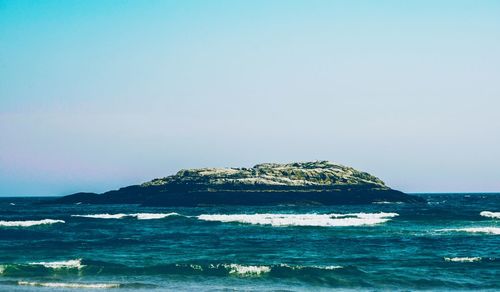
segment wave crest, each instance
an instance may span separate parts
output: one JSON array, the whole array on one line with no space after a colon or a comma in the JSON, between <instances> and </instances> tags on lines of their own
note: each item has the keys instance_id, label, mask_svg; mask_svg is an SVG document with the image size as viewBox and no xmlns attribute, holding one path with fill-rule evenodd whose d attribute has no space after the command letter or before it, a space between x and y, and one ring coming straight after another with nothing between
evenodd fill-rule
<instances>
[{"instance_id":1,"label":"wave crest","mask_svg":"<svg viewBox=\"0 0 500 292\"><path fill-rule=\"evenodd\" d=\"M480 216L492 218L495 218L500 219L500 212L483 211L481 213L480 211Z\"/></svg>"},{"instance_id":2,"label":"wave crest","mask_svg":"<svg viewBox=\"0 0 500 292\"><path fill-rule=\"evenodd\" d=\"M65 221L61 220L48 219L44 219L42 220L34 220L14 221L0 221L0 227L29 227L39 225L43 225L59 223L65 223Z\"/></svg>"},{"instance_id":3,"label":"wave crest","mask_svg":"<svg viewBox=\"0 0 500 292\"><path fill-rule=\"evenodd\" d=\"M265 273L269 273L272 269L268 266L248 266L236 264L230 264L228 265L224 265L225 268L229 269L229 274L235 274L239 276L258 276Z\"/></svg>"},{"instance_id":4,"label":"wave crest","mask_svg":"<svg viewBox=\"0 0 500 292\"><path fill-rule=\"evenodd\" d=\"M103 214L97 214L75 215L71 215L71 217L93 218L94 219L122 219L126 217L134 217L138 219L139 220L162 219L171 216L179 216L180 214L173 212L171 213L144 213L124 214L126 213L110 214L105 213Z\"/></svg>"},{"instance_id":5,"label":"wave crest","mask_svg":"<svg viewBox=\"0 0 500 292\"><path fill-rule=\"evenodd\" d=\"M447 229L443 229L439 231L452 231L459 232L478 233L482 233L498 235L500 234L500 227L472 227L468 228L463 228Z\"/></svg>"},{"instance_id":6,"label":"wave crest","mask_svg":"<svg viewBox=\"0 0 500 292\"><path fill-rule=\"evenodd\" d=\"M285 226L309 226L332 227L353 226L374 225L384 223L388 221L393 217L400 215L396 213L387 213L381 212L379 213L359 213L337 214L204 214L197 216L198 220L225 222L233 222L258 225Z\"/></svg>"},{"instance_id":7,"label":"wave crest","mask_svg":"<svg viewBox=\"0 0 500 292\"><path fill-rule=\"evenodd\" d=\"M315 265L311 266L303 266L297 265L299 266L294 266L286 264L281 264L278 266L285 268L287 268L293 270L313 269L326 270L332 270L341 269L344 267L342 266L319 266Z\"/></svg>"},{"instance_id":8,"label":"wave crest","mask_svg":"<svg viewBox=\"0 0 500 292\"><path fill-rule=\"evenodd\" d=\"M444 260L448 262L478 262L482 260L482 258L480 257L455 257L451 258L449 257L445 257Z\"/></svg>"},{"instance_id":9,"label":"wave crest","mask_svg":"<svg viewBox=\"0 0 500 292\"><path fill-rule=\"evenodd\" d=\"M291 276L299 274L306 274L317 275L322 272L331 272L331 271L344 268L341 266L307 266L283 264L271 265L247 265L231 263L229 264L213 264L205 265L191 264L187 265L179 264L174 265L179 268L187 268L193 273L197 274L206 272L207 274L220 275L229 275L243 277L251 277L267 275L271 276L275 276L279 275L284 276Z\"/></svg>"},{"instance_id":10,"label":"wave crest","mask_svg":"<svg viewBox=\"0 0 500 292\"><path fill-rule=\"evenodd\" d=\"M172 216L180 216L180 214L173 212L169 213L143 213L129 214L129 216L135 217L139 220L140 220L161 219Z\"/></svg>"},{"instance_id":11,"label":"wave crest","mask_svg":"<svg viewBox=\"0 0 500 292\"><path fill-rule=\"evenodd\" d=\"M81 259L77 259L75 260L62 261L46 262L33 262L28 264L31 265L36 265L43 266L47 268L56 269L60 269L64 268L69 269L75 268L73 269L80 269L86 266L81 263Z\"/></svg>"},{"instance_id":12,"label":"wave crest","mask_svg":"<svg viewBox=\"0 0 500 292\"><path fill-rule=\"evenodd\" d=\"M18 285L25 286L47 287L54 288L73 288L96 289L100 289L119 288L121 284L113 283L76 283L54 282L36 282L22 281L18 281Z\"/></svg>"},{"instance_id":13,"label":"wave crest","mask_svg":"<svg viewBox=\"0 0 500 292\"><path fill-rule=\"evenodd\" d=\"M149 275L202 275L224 277L228 276L241 277L258 277L262 276L283 278L306 277L320 278L325 277L335 277L339 269L344 273L361 273L354 267L350 266L346 268L341 266L301 265L295 265L283 263L279 264L241 263L172 263L149 266L132 266L89 260L79 260L44 262L39 262L20 264L15 263L0 265L0 276L39 279L46 278L73 275L80 277L94 276L103 274L110 274L123 276L140 274Z\"/></svg>"},{"instance_id":14,"label":"wave crest","mask_svg":"<svg viewBox=\"0 0 500 292\"><path fill-rule=\"evenodd\" d=\"M120 213L116 214L110 214L104 213L106 214L96 214L78 215L71 215L71 217L94 218L92 219L119 219L123 218L127 216L127 214Z\"/></svg>"}]
</instances>

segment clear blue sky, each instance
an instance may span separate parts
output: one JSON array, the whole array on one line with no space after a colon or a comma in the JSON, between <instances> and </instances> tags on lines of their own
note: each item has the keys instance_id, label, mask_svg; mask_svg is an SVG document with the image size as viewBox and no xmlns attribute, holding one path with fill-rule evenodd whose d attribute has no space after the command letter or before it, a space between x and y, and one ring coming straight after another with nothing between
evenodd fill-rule
<instances>
[{"instance_id":1,"label":"clear blue sky","mask_svg":"<svg viewBox=\"0 0 500 292\"><path fill-rule=\"evenodd\" d=\"M171 174L181 168L216 166L247 166L266 161L281 162L312 160L332 160L373 173L395 188L410 192L500 191L500 1L87 1L0 1L0 195L57 195L80 191L103 191Z\"/></svg>"}]
</instances>

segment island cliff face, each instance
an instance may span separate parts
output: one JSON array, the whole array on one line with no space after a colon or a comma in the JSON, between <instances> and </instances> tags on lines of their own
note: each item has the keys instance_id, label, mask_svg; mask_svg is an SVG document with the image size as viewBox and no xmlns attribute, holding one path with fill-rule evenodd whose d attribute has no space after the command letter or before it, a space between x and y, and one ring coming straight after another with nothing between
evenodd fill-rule
<instances>
[{"instance_id":1,"label":"island cliff face","mask_svg":"<svg viewBox=\"0 0 500 292\"><path fill-rule=\"evenodd\" d=\"M422 198L406 194L388 187L378 178L365 172L359 171L349 167L326 161L316 161L284 164L267 163L255 165L251 168L208 168L181 170L177 174L163 178L158 178L140 185L134 185L101 194L87 193L78 193L55 199L56 203L129 204L140 204L152 206L196 206L219 205L277 205L281 204L302 205L365 204L379 202L405 202L409 203L424 202Z\"/></svg>"}]
</instances>

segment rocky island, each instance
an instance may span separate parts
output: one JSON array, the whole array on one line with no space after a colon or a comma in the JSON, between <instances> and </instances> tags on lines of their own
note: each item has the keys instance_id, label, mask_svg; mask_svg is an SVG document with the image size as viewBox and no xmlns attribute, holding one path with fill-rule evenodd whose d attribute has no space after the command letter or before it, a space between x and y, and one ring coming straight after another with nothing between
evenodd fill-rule
<instances>
[{"instance_id":1,"label":"rocky island","mask_svg":"<svg viewBox=\"0 0 500 292\"><path fill-rule=\"evenodd\" d=\"M327 205L350 204L365 204L381 202L398 202L413 203L424 202L422 198L391 189L380 179L370 174L345 166L327 161L314 161L283 164L269 163L259 164L249 168L208 168L181 170L176 174L167 177L154 179L140 185L134 185L99 194L91 193L78 193L55 199L54 203L127 204L140 204L148 206L183 206L188 207L218 205Z\"/></svg>"}]
</instances>

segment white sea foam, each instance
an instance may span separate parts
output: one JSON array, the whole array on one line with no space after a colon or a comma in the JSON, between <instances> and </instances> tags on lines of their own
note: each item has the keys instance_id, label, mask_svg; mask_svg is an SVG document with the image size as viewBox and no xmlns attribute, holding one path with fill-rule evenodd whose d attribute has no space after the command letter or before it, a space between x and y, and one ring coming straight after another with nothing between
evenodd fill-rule
<instances>
[{"instance_id":1,"label":"white sea foam","mask_svg":"<svg viewBox=\"0 0 500 292\"><path fill-rule=\"evenodd\" d=\"M129 214L129 216L131 216L135 217L140 220L160 219L162 219L171 216L179 216L180 214L173 212L171 213L143 213Z\"/></svg>"},{"instance_id":2,"label":"white sea foam","mask_svg":"<svg viewBox=\"0 0 500 292\"><path fill-rule=\"evenodd\" d=\"M500 233L500 227L472 227L468 228L464 228L448 229L443 229L439 231L450 231L461 232L478 233L482 233L499 235Z\"/></svg>"},{"instance_id":3,"label":"white sea foam","mask_svg":"<svg viewBox=\"0 0 500 292\"><path fill-rule=\"evenodd\" d=\"M18 285L27 286L47 287L54 288L72 288L95 289L100 289L119 288L121 284L111 283L75 283L53 282L34 282L22 281L18 281Z\"/></svg>"},{"instance_id":4,"label":"white sea foam","mask_svg":"<svg viewBox=\"0 0 500 292\"><path fill-rule=\"evenodd\" d=\"M120 213L116 214L109 214L105 213L107 214L96 214L78 215L70 215L73 217L82 217L86 218L103 219L121 219L127 216L127 214Z\"/></svg>"},{"instance_id":5,"label":"white sea foam","mask_svg":"<svg viewBox=\"0 0 500 292\"><path fill-rule=\"evenodd\" d=\"M341 269L344 267L342 266L311 266L314 268L319 269L330 270Z\"/></svg>"},{"instance_id":6,"label":"white sea foam","mask_svg":"<svg viewBox=\"0 0 500 292\"><path fill-rule=\"evenodd\" d=\"M236 264L228 264L223 266L228 269L229 269L229 274L234 274L240 276L257 276L271 271L271 268L267 266L248 266Z\"/></svg>"},{"instance_id":7,"label":"white sea foam","mask_svg":"<svg viewBox=\"0 0 500 292\"><path fill-rule=\"evenodd\" d=\"M86 266L81 264L81 259L77 259L75 260L62 261L46 262L33 262L28 264L33 265L39 265L43 266L47 268L58 269L64 268L71 269L80 269Z\"/></svg>"},{"instance_id":8,"label":"white sea foam","mask_svg":"<svg viewBox=\"0 0 500 292\"><path fill-rule=\"evenodd\" d=\"M357 213L337 214L330 214L330 216L337 218L357 217L358 218L369 219L386 218L390 218L395 217L400 215L397 213L387 213L383 212L375 213L366 213L360 212L362 213Z\"/></svg>"},{"instance_id":9,"label":"white sea foam","mask_svg":"<svg viewBox=\"0 0 500 292\"><path fill-rule=\"evenodd\" d=\"M445 257L444 259L445 261L454 262L477 262L481 261L482 258L480 257L455 257L451 258L449 257Z\"/></svg>"},{"instance_id":10,"label":"white sea foam","mask_svg":"<svg viewBox=\"0 0 500 292\"><path fill-rule=\"evenodd\" d=\"M204 270L203 266L196 264L191 264L187 265L181 264L175 264L176 267L186 267L186 266L194 270L202 271Z\"/></svg>"},{"instance_id":11,"label":"white sea foam","mask_svg":"<svg viewBox=\"0 0 500 292\"><path fill-rule=\"evenodd\" d=\"M180 215L177 213L137 213L131 214L120 213L116 214L98 214L76 215L70 215L73 217L82 217L86 218L103 219L122 219L126 217L134 217L140 220L161 219L171 216Z\"/></svg>"},{"instance_id":12,"label":"white sea foam","mask_svg":"<svg viewBox=\"0 0 500 292\"><path fill-rule=\"evenodd\" d=\"M483 211L479 213L481 214L480 215L484 217L495 218L496 218L500 219L500 212Z\"/></svg>"},{"instance_id":13,"label":"white sea foam","mask_svg":"<svg viewBox=\"0 0 500 292\"><path fill-rule=\"evenodd\" d=\"M342 266L336 266L338 265L332 266L316 266L318 265L310 266L304 266L296 265L298 266L285 264L280 264L280 266L294 270L301 270L307 268L311 268L325 270L332 270L341 269L344 267Z\"/></svg>"},{"instance_id":14,"label":"white sea foam","mask_svg":"<svg viewBox=\"0 0 500 292\"><path fill-rule=\"evenodd\" d=\"M35 220L15 221L0 221L0 227L28 227L38 225L52 224L59 223L65 223L65 221L61 220L48 219L44 219L42 220Z\"/></svg>"},{"instance_id":15,"label":"white sea foam","mask_svg":"<svg viewBox=\"0 0 500 292\"><path fill-rule=\"evenodd\" d=\"M203 214L198 216L197 218L205 221L234 222L252 224L278 226L320 226L324 227L343 226L352 226L373 225L387 222L393 217L398 216L398 213L360 213L338 214Z\"/></svg>"}]
</instances>

